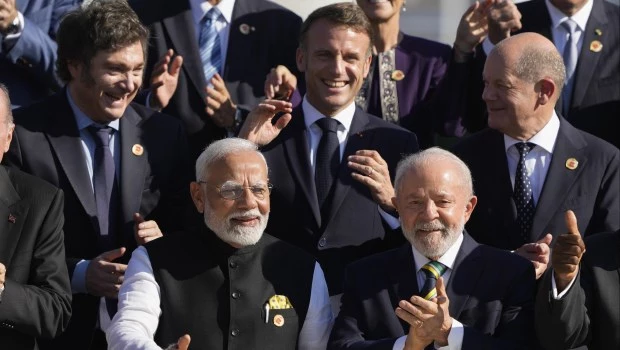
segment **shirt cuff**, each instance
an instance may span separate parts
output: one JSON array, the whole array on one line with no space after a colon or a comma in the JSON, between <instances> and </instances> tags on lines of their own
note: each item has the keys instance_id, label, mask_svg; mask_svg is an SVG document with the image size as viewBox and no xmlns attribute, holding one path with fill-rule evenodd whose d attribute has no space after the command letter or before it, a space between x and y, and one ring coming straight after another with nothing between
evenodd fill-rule
<instances>
[{"instance_id":1,"label":"shirt cuff","mask_svg":"<svg viewBox=\"0 0 620 350\"><path fill-rule=\"evenodd\" d=\"M407 336L402 336L398 338L397 339L393 346L393 350L403 350L405 345Z\"/></svg>"},{"instance_id":2,"label":"shirt cuff","mask_svg":"<svg viewBox=\"0 0 620 350\"><path fill-rule=\"evenodd\" d=\"M399 219L391 215L386 212L379 206L378 207L379 213L391 229L395 229L399 227L400 227L400 223Z\"/></svg>"},{"instance_id":3,"label":"shirt cuff","mask_svg":"<svg viewBox=\"0 0 620 350\"><path fill-rule=\"evenodd\" d=\"M85 277L86 277L86 271L89 265L90 260L80 260L76 265L74 269L71 284L72 293L87 293Z\"/></svg>"},{"instance_id":4,"label":"shirt cuff","mask_svg":"<svg viewBox=\"0 0 620 350\"><path fill-rule=\"evenodd\" d=\"M464 334L463 324L453 318L452 321L452 327L448 336L448 345L441 347L434 344L435 349L440 350L461 350L462 346Z\"/></svg>"},{"instance_id":5,"label":"shirt cuff","mask_svg":"<svg viewBox=\"0 0 620 350\"><path fill-rule=\"evenodd\" d=\"M483 51L484 51L487 56L489 56L488 55L494 47L494 45L487 36L484 40L482 44Z\"/></svg>"},{"instance_id":6,"label":"shirt cuff","mask_svg":"<svg viewBox=\"0 0 620 350\"><path fill-rule=\"evenodd\" d=\"M563 298L571 288L575 281L577 277L577 275L575 275L575 276L568 285L562 292L558 294L557 287L555 282L554 271L552 270L551 278L551 282L552 296L554 300L559 300Z\"/></svg>"}]
</instances>

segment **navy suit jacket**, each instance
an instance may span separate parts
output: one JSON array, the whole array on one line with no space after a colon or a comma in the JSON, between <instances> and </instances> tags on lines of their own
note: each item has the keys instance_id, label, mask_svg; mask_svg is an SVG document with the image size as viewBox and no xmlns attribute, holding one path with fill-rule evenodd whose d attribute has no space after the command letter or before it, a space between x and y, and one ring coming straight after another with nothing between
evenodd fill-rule
<instances>
[{"instance_id":1,"label":"navy suit jacket","mask_svg":"<svg viewBox=\"0 0 620 350\"><path fill-rule=\"evenodd\" d=\"M24 30L12 48L5 48L0 45L0 81L8 87L13 106L23 106L28 105L48 95L53 90L57 90L63 85L55 73L55 65L57 57L57 46L55 40L55 35L61 20L64 15L78 6L81 1L73 0L16 0L17 9L24 15Z\"/></svg>"},{"instance_id":2,"label":"navy suit jacket","mask_svg":"<svg viewBox=\"0 0 620 350\"><path fill-rule=\"evenodd\" d=\"M466 232L446 288L450 315L464 325L463 349L515 349L530 348L534 342L533 318L534 314L535 276L532 264L519 256L477 243ZM399 248L371 256L353 264L347 269L345 287L340 311L330 337L328 349L392 349L396 339L409 333L409 325L397 317L394 311L400 300L408 300L419 293L411 244L406 244Z\"/></svg>"},{"instance_id":3,"label":"navy suit jacket","mask_svg":"<svg viewBox=\"0 0 620 350\"><path fill-rule=\"evenodd\" d=\"M179 121L132 102L120 120L120 190L121 210L116 247L126 247L127 251L121 262L126 263L135 247L133 214L139 212L147 220L156 220L163 233L181 228L190 202L188 187L192 177L187 148L185 131ZM83 259L92 259L103 252L98 242L97 213L93 190L84 159L81 141L73 113L64 90L38 103L15 111L14 116L16 126L11 146L4 160L7 164L44 179L63 190L65 194L65 214L66 220L64 225L66 258L71 278L76 264ZM72 321L57 347L87 349L95 325L99 298L88 294L74 294ZM136 155L133 151L133 145L142 145L144 154Z\"/></svg>"},{"instance_id":4,"label":"navy suit jacket","mask_svg":"<svg viewBox=\"0 0 620 350\"><path fill-rule=\"evenodd\" d=\"M415 134L364 112L357 107L350 129L344 153L332 194L327 200L327 217L321 217L314 181L314 173L310 167L307 135L302 108L294 109L292 120L276 139L262 149L269 167L269 178L274 187L271 196L271 211L267 231L272 235L302 248L315 256L323 268L331 295L341 293L345 266L360 258L403 243L403 236L386 226L378 211L378 205L372 198L368 188L351 177L352 170L347 166L347 157L359 150L377 150L389 166L390 174L394 175L396 164L403 156L418 151L418 146Z\"/></svg>"},{"instance_id":5,"label":"navy suit jacket","mask_svg":"<svg viewBox=\"0 0 620 350\"><path fill-rule=\"evenodd\" d=\"M541 343L545 349L565 349L581 345L587 346L588 350L619 349L620 345L620 284L620 229L619 231L598 234L585 238L586 252L583 257L578 278L569 291L559 300L553 299L551 293L551 269L547 270L540 287L536 303L536 330Z\"/></svg>"},{"instance_id":6,"label":"navy suit jacket","mask_svg":"<svg viewBox=\"0 0 620 350\"><path fill-rule=\"evenodd\" d=\"M566 231L564 212L569 209L575 211L581 234L586 235L620 228L620 151L603 140L575 128L564 119L560 117L560 125L551 161L535 212L529 242L534 242L548 233L556 236ZM487 129L464 139L454 147L453 152L468 165L472 173L475 192L478 198L477 206L466 226L468 230L478 242L505 249L515 249L525 243L518 230L516 219L516 206L513 199L513 190L508 169L503 134L493 129ZM578 162L577 169L571 170L565 165L569 158L575 158Z\"/></svg>"},{"instance_id":7,"label":"navy suit jacket","mask_svg":"<svg viewBox=\"0 0 620 350\"><path fill-rule=\"evenodd\" d=\"M222 75L233 102L249 110L256 106L264 97L264 86L265 78L271 68L281 64L296 72L295 53L297 47L301 20L297 15L275 3L264 0L236 0L233 11L224 70ZM130 0L129 2L140 18L151 29L145 84L146 88L154 64L171 48L185 59L183 65L175 94L164 112L182 120L190 137L190 147L195 159L209 143L226 136L226 130L215 125L205 111L206 83L199 53L198 39L189 0ZM246 35L241 29L242 25L246 25L251 29Z\"/></svg>"},{"instance_id":8,"label":"navy suit jacket","mask_svg":"<svg viewBox=\"0 0 620 350\"><path fill-rule=\"evenodd\" d=\"M570 109L566 119L576 127L601 138L620 148L620 139L617 132L617 126L620 122L620 9L617 5L604 0L594 0L593 7L584 32L583 45L579 54ZM516 4L522 15L522 29L518 32L537 32L552 41L551 19L544 0L533 0ZM486 118L482 118L485 114L486 108L481 98L483 87L480 77L485 59L480 59L478 70L474 70L476 77L472 77L470 89L470 106L475 106L468 113L468 130L473 131L486 127ZM591 50L590 45L594 40L598 40L602 45L602 49L598 52ZM561 108L562 104L560 100L556 105L556 109ZM480 56L484 57L484 53L479 49Z\"/></svg>"},{"instance_id":9,"label":"navy suit jacket","mask_svg":"<svg viewBox=\"0 0 620 350\"><path fill-rule=\"evenodd\" d=\"M18 350L37 349L37 338L52 338L57 336L67 327L71 313L71 289L65 261L65 251L63 243L63 192L41 180L17 170L0 166L0 245L0 262L6 266L6 276L5 287L0 304L0 342L3 348Z\"/></svg>"}]
</instances>

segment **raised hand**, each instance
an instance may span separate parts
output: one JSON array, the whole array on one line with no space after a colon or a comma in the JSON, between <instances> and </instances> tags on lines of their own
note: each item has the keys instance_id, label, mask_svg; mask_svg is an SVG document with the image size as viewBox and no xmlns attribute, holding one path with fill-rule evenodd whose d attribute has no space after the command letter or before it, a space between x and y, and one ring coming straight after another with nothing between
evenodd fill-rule
<instances>
[{"instance_id":1,"label":"raised hand","mask_svg":"<svg viewBox=\"0 0 620 350\"><path fill-rule=\"evenodd\" d=\"M134 213L133 217L134 221L134 237L138 245L142 245L148 242L163 236L163 234L159 228L157 223L153 220L145 221L143 217L138 213Z\"/></svg>"},{"instance_id":2,"label":"raised hand","mask_svg":"<svg viewBox=\"0 0 620 350\"><path fill-rule=\"evenodd\" d=\"M15 0L0 0L0 33L2 33L8 29L8 28L13 22L17 16L17 9Z\"/></svg>"},{"instance_id":3,"label":"raised hand","mask_svg":"<svg viewBox=\"0 0 620 350\"><path fill-rule=\"evenodd\" d=\"M576 276L579 270L579 264L586 249L577 225L577 220L574 213L569 209L565 214L565 220L568 232L558 236L552 250L551 258L557 290L560 292L564 290Z\"/></svg>"},{"instance_id":4,"label":"raised hand","mask_svg":"<svg viewBox=\"0 0 620 350\"><path fill-rule=\"evenodd\" d=\"M105 252L91 260L86 271L86 287L88 294L110 298L117 298L120 287L123 281L127 265L123 264L115 263L113 261L123 256L127 248L122 247L117 249Z\"/></svg>"},{"instance_id":5,"label":"raised hand","mask_svg":"<svg viewBox=\"0 0 620 350\"><path fill-rule=\"evenodd\" d=\"M205 87L206 95L206 112L217 126L224 128L229 128L233 126L235 122L236 105L232 101L223 79L217 72L211 79L210 82L213 85Z\"/></svg>"},{"instance_id":6,"label":"raised hand","mask_svg":"<svg viewBox=\"0 0 620 350\"><path fill-rule=\"evenodd\" d=\"M275 100L267 100L259 104L248 116L243 124L238 136L253 142L260 146L266 145L278 136L282 129L289 123L292 118L291 114L292 110L292 106L290 102ZM272 123L274 116L280 112L285 113L274 123Z\"/></svg>"},{"instance_id":7,"label":"raised hand","mask_svg":"<svg viewBox=\"0 0 620 350\"><path fill-rule=\"evenodd\" d=\"M161 110L167 106L177 87L179 75L183 62L183 57L178 55L173 58L174 54L173 50L169 49L163 57L155 64L150 80L150 86L151 92L149 100L149 106L155 109Z\"/></svg>"},{"instance_id":8,"label":"raised hand","mask_svg":"<svg viewBox=\"0 0 620 350\"><path fill-rule=\"evenodd\" d=\"M460 20L454 45L457 61L464 61L463 57L472 53L478 44L479 45L488 34L488 23L486 13L486 6L477 1L467 9Z\"/></svg>"},{"instance_id":9,"label":"raised hand","mask_svg":"<svg viewBox=\"0 0 620 350\"><path fill-rule=\"evenodd\" d=\"M393 185L391 181L387 163L380 155L377 151L371 150L360 150L347 159L349 168L355 171L352 174L353 179L362 183L370 189L373 199L381 208L387 212L396 211L391 199L395 196Z\"/></svg>"},{"instance_id":10,"label":"raised hand","mask_svg":"<svg viewBox=\"0 0 620 350\"><path fill-rule=\"evenodd\" d=\"M533 263L535 269L536 275L536 279L539 279L546 270L549 262L550 250L549 246L553 238L551 234L546 234L543 238L534 243L529 243L525 244L516 250L515 249L515 253L529 260Z\"/></svg>"},{"instance_id":11,"label":"raised hand","mask_svg":"<svg viewBox=\"0 0 620 350\"><path fill-rule=\"evenodd\" d=\"M488 20L489 38L493 44L497 44L502 40L510 37L511 33L522 28L521 19L522 16L513 2L509 0L491 0L486 12Z\"/></svg>"},{"instance_id":12,"label":"raised hand","mask_svg":"<svg viewBox=\"0 0 620 350\"><path fill-rule=\"evenodd\" d=\"M289 100L297 85L297 80L296 76L292 74L288 68L282 65L278 65L277 67L271 69L269 73L267 74L264 87L264 92L267 99Z\"/></svg>"}]
</instances>

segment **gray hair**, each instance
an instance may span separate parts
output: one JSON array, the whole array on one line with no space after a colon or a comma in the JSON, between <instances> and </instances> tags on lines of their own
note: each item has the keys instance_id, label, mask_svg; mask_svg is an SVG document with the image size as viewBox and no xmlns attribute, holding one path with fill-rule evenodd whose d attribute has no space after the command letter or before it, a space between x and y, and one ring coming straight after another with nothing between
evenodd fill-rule
<instances>
[{"instance_id":1,"label":"gray hair","mask_svg":"<svg viewBox=\"0 0 620 350\"><path fill-rule=\"evenodd\" d=\"M196 162L196 179L199 180L208 173L206 173L211 165L223 159L232 154L247 151L253 151L260 155L261 159L267 164L263 154L258 149L257 145L250 141L239 138L228 138L219 140L212 143L202 152Z\"/></svg>"},{"instance_id":2,"label":"gray hair","mask_svg":"<svg viewBox=\"0 0 620 350\"><path fill-rule=\"evenodd\" d=\"M0 83L0 90L2 93L2 99L6 104L5 109L6 107L6 122L11 123L13 123L13 118L11 104L10 97L8 89L4 84Z\"/></svg>"},{"instance_id":3,"label":"gray hair","mask_svg":"<svg viewBox=\"0 0 620 350\"><path fill-rule=\"evenodd\" d=\"M401 189L401 185L404 180L404 175L411 170L424 166L430 166L434 163L441 160L451 162L457 169L459 173L460 184L472 197L474 193L471 172L467 166L462 160L452 153L438 147L433 147L410 155L401 160L398 164L395 176L394 185L396 196Z\"/></svg>"}]
</instances>

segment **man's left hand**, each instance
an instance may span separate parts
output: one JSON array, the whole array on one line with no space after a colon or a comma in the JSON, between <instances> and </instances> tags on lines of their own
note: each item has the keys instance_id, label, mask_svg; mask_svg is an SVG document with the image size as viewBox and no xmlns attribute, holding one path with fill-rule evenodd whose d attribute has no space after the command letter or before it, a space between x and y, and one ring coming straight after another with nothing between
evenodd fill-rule
<instances>
[{"instance_id":1,"label":"man's left hand","mask_svg":"<svg viewBox=\"0 0 620 350\"><path fill-rule=\"evenodd\" d=\"M444 346L448 345L448 339L452 326L452 318L449 313L449 300L445 288L444 282L441 276L436 283L437 297L430 300L430 301L418 296L413 296L409 301L401 300L395 311L398 317L410 325L410 330L414 331L417 337L424 339L431 339L439 345Z\"/></svg>"},{"instance_id":2,"label":"man's left hand","mask_svg":"<svg viewBox=\"0 0 620 350\"><path fill-rule=\"evenodd\" d=\"M216 73L210 81L213 87L206 87L206 112L217 126L224 128L229 128L233 126L235 121L236 106L232 101L224 81L219 74Z\"/></svg>"},{"instance_id":3,"label":"man's left hand","mask_svg":"<svg viewBox=\"0 0 620 350\"><path fill-rule=\"evenodd\" d=\"M374 201L379 204L382 209L387 212L394 212L395 208L391 200L395 195L391 181L388 166L384 159L380 156L378 152L373 150L359 150L353 155L348 157L348 166L353 170L352 177L357 181L361 182L369 188Z\"/></svg>"},{"instance_id":4,"label":"man's left hand","mask_svg":"<svg viewBox=\"0 0 620 350\"><path fill-rule=\"evenodd\" d=\"M546 270L549 262L550 256L550 250L549 246L553 238L551 234L547 234L546 236L534 243L529 243L525 244L516 250L515 249L515 253L529 260L533 263L535 269L536 275L536 279L540 278Z\"/></svg>"},{"instance_id":5,"label":"man's left hand","mask_svg":"<svg viewBox=\"0 0 620 350\"><path fill-rule=\"evenodd\" d=\"M486 2L483 4L477 1L469 7L463 15L458 26L454 47L457 62L463 62L466 60L464 57L473 53L475 48L485 39L488 33L488 24L486 14Z\"/></svg>"},{"instance_id":6,"label":"man's left hand","mask_svg":"<svg viewBox=\"0 0 620 350\"><path fill-rule=\"evenodd\" d=\"M11 25L17 16L16 0L0 0L0 33L5 32L10 25Z\"/></svg>"},{"instance_id":7,"label":"man's left hand","mask_svg":"<svg viewBox=\"0 0 620 350\"><path fill-rule=\"evenodd\" d=\"M0 263L0 287L4 287L5 282L6 278L6 267L4 264Z\"/></svg>"},{"instance_id":8,"label":"man's left hand","mask_svg":"<svg viewBox=\"0 0 620 350\"><path fill-rule=\"evenodd\" d=\"M155 239L159 238L163 236L163 234L159 228L157 223L153 220L145 221L143 217L138 213L134 213L134 231L135 239L138 245L142 245Z\"/></svg>"}]
</instances>

